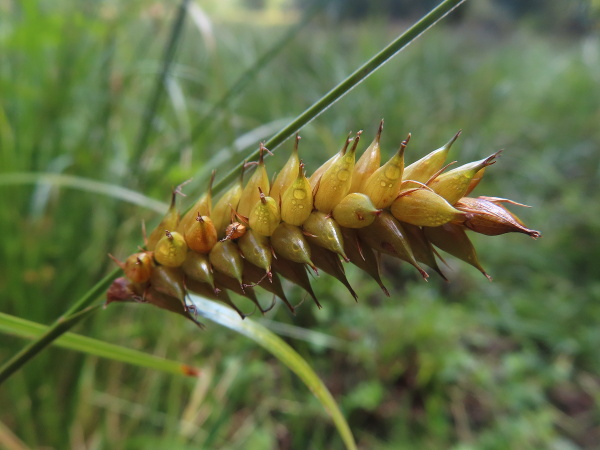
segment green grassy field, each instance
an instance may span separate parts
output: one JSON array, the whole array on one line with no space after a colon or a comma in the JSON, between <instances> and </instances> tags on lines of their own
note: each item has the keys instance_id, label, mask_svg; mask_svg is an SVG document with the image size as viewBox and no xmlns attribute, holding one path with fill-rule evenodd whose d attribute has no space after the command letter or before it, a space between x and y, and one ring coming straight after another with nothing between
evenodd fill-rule
<instances>
[{"instance_id":1,"label":"green grassy field","mask_svg":"<svg viewBox=\"0 0 600 450\"><path fill-rule=\"evenodd\" d=\"M469 19L453 26L437 26L302 130L301 154L310 173L338 149L349 131L361 129L369 142L384 117L383 149L389 157L409 131L413 135L405 157L411 162L443 144L460 129L464 131L451 157L465 163L504 148L500 161L490 168L476 193L510 198L534 207L517 211L527 225L544 233L536 242L523 235L474 238L483 265L495 280L490 284L476 269L448 258L450 284L433 276L427 284L405 266L386 260L383 269L392 298L384 297L376 284L350 268L350 278L361 299L356 303L341 284L324 275L312 283L325 308L318 310L307 300L294 318L281 306L263 319L304 357L328 385L347 418L360 448L594 448L599 439L600 349L600 282L595 260L600 254L600 42L597 35L575 37L536 32L517 22L496 30ZM109 195L26 180L25 171L87 178L131 189L166 203L172 187L192 177L185 190L191 198L203 191L212 168L223 175L263 140L275 133L396 36L406 25L374 20L341 24L317 17L221 109L211 109L239 76L284 35L289 25L240 24L214 16L209 28L195 9L184 25L181 44L151 119L152 99L176 7L138 2L74 5L67 0L50 4L0 5L0 199L0 311L48 325L112 267L108 252L123 258L141 244L140 222L158 223L160 214ZM343 448L323 408L298 379L255 343L211 323L201 332L178 316L144 305L112 305L74 328L77 333L201 367L200 379L179 377L55 348L45 350L3 385L0 391L0 448L34 448L248 448ZM24 339L2 334L0 361L6 360L24 345ZM281 167L293 145L288 141L266 163L271 173ZM290 286L291 296L300 302L303 294Z\"/></svg>"}]
</instances>

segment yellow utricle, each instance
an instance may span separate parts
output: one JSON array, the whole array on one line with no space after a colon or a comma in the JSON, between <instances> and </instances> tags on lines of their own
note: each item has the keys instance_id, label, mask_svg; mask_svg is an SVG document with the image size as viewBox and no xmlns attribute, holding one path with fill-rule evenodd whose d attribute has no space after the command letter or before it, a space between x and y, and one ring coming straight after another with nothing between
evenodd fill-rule
<instances>
[{"instance_id":1,"label":"yellow utricle","mask_svg":"<svg viewBox=\"0 0 600 450\"><path fill-rule=\"evenodd\" d=\"M175 231L171 232L167 230L164 235L157 243L154 252L154 258L159 264L170 267L178 267L182 265L186 258L188 247L184 238L181 234Z\"/></svg>"},{"instance_id":2,"label":"yellow utricle","mask_svg":"<svg viewBox=\"0 0 600 450\"><path fill-rule=\"evenodd\" d=\"M387 162L373 173L366 181L362 190L363 193L369 196L374 206L379 209L389 207L398 194L401 186L404 167L404 151L410 138L410 134L407 139L403 141L397 153Z\"/></svg>"},{"instance_id":3,"label":"yellow utricle","mask_svg":"<svg viewBox=\"0 0 600 450\"><path fill-rule=\"evenodd\" d=\"M238 205L237 211L241 216L248 217L253 206L259 201L260 197L259 190L268 193L270 189L269 177L264 164L263 155L266 150L266 148L261 145L260 159L254 173L248 181L241 194Z\"/></svg>"},{"instance_id":4,"label":"yellow utricle","mask_svg":"<svg viewBox=\"0 0 600 450\"><path fill-rule=\"evenodd\" d=\"M303 165L299 165L297 177L285 191L281 199L281 219L287 223L298 226L302 225L311 213L313 208L313 195L309 180L304 176Z\"/></svg>"},{"instance_id":5,"label":"yellow utricle","mask_svg":"<svg viewBox=\"0 0 600 450\"><path fill-rule=\"evenodd\" d=\"M401 221L420 226L436 227L457 219L464 216L463 212L458 210L451 205L442 197L429 189L421 188L406 190L391 204L391 211L394 217Z\"/></svg>"},{"instance_id":6,"label":"yellow utricle","mask_svg":"<svg viewBox=\"0 0 600 450\"><path fill-rule=\"evenodd\" d=\"M249 216L249 225L255 232L264 236L270 236L280 223L281 219L279 208L276 201L271 197L266 197L261 191L259 200L251 210Z\"/></svg>"},{"instance_id":7,"label":"yellow utricle","mask_svg":"<svg viewBox=\"0 0 600 450\"><path fill-rule=\"evenodd\" d=\"M352 176L354 169L356 148L360 138L360 131L354 140L352 148L337 160L324 172L315 189L314 200L314 207L318 210L327 213L331 212L336 205L349 193L352 182Z\"/></svg>"},{"instance_id":8,"label":"yellow utricle","mask_svg":"<svg viewBox=\"0 0 600 450\"><path fill-rule=\"evenodd\" d=\"M350 228L362 228L370 225L381 211L376 208L366 194L358 193L350 193L340 201L333 210L332 214L333 218L340 226Z\"/></svg>"},{"instance_id":9,"label":"yellow utricle","mask_svg":"<svg viewBox=\"0 0 600 450\"><path fill-rule=\"evenodd\" d=\"M380 139L383 128L383 121L382 119L376 137L355 164L350 192L361 192L367 179L380 167L381 155Z\"/></svg>"},{"instance_id":10,"label":"yellow utricle","mask_svg":"<svg viewBox=\"0 0 600 450\"><path fill-rule=\"evenodd\" d=\"M275 179L271 186L269 196L273 197L277 201L279 201L286 190L295 180L300 166L300 162L298 154L298 143L300 138L297 134L292 154Z\"/></svg>"}]
</instances>

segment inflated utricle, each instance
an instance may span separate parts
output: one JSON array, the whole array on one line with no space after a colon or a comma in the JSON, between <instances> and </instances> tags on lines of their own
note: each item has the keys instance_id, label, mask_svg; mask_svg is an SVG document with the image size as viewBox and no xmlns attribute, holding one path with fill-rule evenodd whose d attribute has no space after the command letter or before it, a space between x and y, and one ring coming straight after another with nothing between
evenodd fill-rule
<instances>
[{"instance_id":1,"label":"inflated utricle","mask_svg":"<svg viewBox=\"0 0 600 450\"><path fill-rule=\"evenodd\" d=\"M460 133L456 133L448 142L425 156L410 158L409 135L382 165L381 138L383 124L381 120L375 138L359 153L362 131L347 137L339 151L309 175L301 158L300 139L297 135L291 155L276 176L269 176L265 162L266 148L261 145L259 162L245 164L245 173L213 203L212 177L206 193L201 194L182 218L176 207L176 190L173 194L170 208L157 227L149 235L146 248L118 263L126 274L110 289L110 301L140 299L192 317L187 298L188 291L222 301L235 309L243 317L255 307L265 313L269 308L262 305L256 286L281 299L293 313L294 308L287 297L281 279L297 285L321 307L311 285L309 274L329 274L341 282L353 298L357 297L346 275L346 264L353 264L373 278L388 296L379 265L382 255L405 262L426 280L429 268L446 279L438 264L441 250L473 266L488 277L466 232L494 235L517 232L536 238L541 234L526 227L520 219L507 209L507 205L524 205L499 197L471 196L489 166L496 162L499 152L476 161L456 166L446 161ZM230 292L252 301L248 309L234 303ZM405 166L405 158L417 161Z\"/></svg>"}]
</instances>

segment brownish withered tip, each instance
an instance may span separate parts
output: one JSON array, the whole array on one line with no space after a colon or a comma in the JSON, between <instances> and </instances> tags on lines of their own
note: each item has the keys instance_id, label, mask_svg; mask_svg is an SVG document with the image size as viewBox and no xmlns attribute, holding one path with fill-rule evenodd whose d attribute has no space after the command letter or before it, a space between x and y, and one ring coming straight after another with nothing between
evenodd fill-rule
<instances>
[{"instance_id":1,"label":"brownish withered tip","mask_svg":"<svg viewBox=\"0 0 600 450\"><path fill-rule=\"evenodd\" d=\"M451 140L450 140L448 144L445 144L449 147L456 141L461 134L462 133L462 129L460 129Z\"/></svg>"},{"instance_id":2,"label":"brownish withered tip","mask_svg":"<svg viewBox=\"0 0 600 450\"><path fill-rule=\"evenodd\" d=\"M208 185L208 191L210 195L212 195L212 191L215 178L216 178L216 174L217 170L215 169L213 169L211 173L211 174Z\"/></svg>"},{"instance_id":3,"label":"brownish withered tip","mask_svg":"<svg viewBox=\"0 0 600 450\"><path fill-rule=\"evenodd\" d=\"M351 150L351 152L355 152L361 136L363 132L363 130L359 130L356 134L355 139L354 137L353 144Z\"/></svg>"},{"instance_id":4,"label":"brownish withered tip","mask_svg":"<svg viewBox=\"0 0 600 450\"><path fill-rule=\"evenodd\" d=\"M405 140L401 142L401 147L405 148L409 142L411 138L411 133L408 133L408 134Z\"/></svg>"},{"instance_id":5,"label":"brownish withered tip","mask_svg":"<svg viewBox=\"0 0 600 450\"><path fill-rule=\"evenodd\" d=\"M261 142L259 145L259 159L258 163L260 164L264 163L264 154L266 153L272 156L273 156L273 154L268 148L263 145L265 144Z\"/></svg>"},{"instance_id":6,"label":"brownish withered tip","mask_svg":"<svg viewBox=\"0 0 600 450\"><path fill-rule=\"evenodd\" d=\"M379 142L381 137L382 132L384 127L384 119L382 118L380 122L376 136L376 141Z\"/></svg>"},{"instance_id":7,"label":"brownish withered tip","mask_svg":"<svg viewBox=\"0 0 600 450\"><path fill-rule=\"evenodd\" d=\"M345 155L348 148L353 139L352 138L352 133L351 130L348 134L347 138L341 151L341 155Z\"/></svg>"}]
</instances>

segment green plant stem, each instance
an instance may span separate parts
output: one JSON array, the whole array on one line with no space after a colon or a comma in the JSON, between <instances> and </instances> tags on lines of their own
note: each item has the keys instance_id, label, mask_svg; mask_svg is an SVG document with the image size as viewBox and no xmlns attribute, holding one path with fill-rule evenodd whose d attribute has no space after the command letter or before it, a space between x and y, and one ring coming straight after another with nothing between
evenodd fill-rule
<instances>
[{"instance_id":1,"label":"green plant stem","mask_svg":"<svg viewBox=\"0 0 600 450\"><path fill-rule=\"evenodd\" d=\"M466 0L445 0L436 7L393 41L326 94L322 98L307 109L299 116L265 143L265 147L273 150L299 130L322 113L404 48L406 47L427 30L458 6ZM213 186L213 193L218 193L232 182L237 179L245 161L256 159L259 155L258 149L248 156Z\"/></svg>"},{"instance_id":2,"label":"green plant stem","mask_svg":"<svg viewBox=\"0 0 600 450\"><path fill-rule=\"evenodd\" d=\"M99 309L101 305L89 307L91 303L104 293L104 292L119 273L121 269L115 269L101 280L77 301L40 336L26 346L0 367L0 384L32 358L49 345L57 338L70 329L81 320Z\"/></svg>"}]
</instances>

